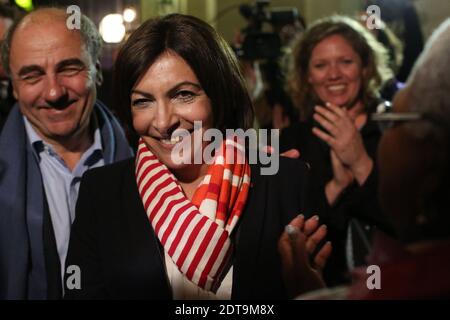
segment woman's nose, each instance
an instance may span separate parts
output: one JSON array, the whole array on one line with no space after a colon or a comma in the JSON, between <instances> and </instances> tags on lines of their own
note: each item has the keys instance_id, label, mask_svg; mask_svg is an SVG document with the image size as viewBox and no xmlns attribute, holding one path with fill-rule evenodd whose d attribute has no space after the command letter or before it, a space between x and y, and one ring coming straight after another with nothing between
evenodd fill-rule
<instances>
[{"instance_id":1,"label":"woman's nose","mask_svg":"<svg viewBox=\"0 0 450 320\"><path fill-rule=\"evenodd\" d=\"M153 126L159 134L163 137L167 137L171 135L173 131L179 127L180 122L179 118L173 111L169 104L158 104L156 107L154 119Z\"/></svg>"},{"instance_id":2,"label":"woman's nose","mask_svg":"<svg viewBox=\"0 0 450 320\"><path fill-rule=\"evenodd\" d=\"M339 66L335 64L331 64L328 71L328 77L331 79L336 79L340 78L341 74L341 72Z\"/></svg>"}]
</instances>

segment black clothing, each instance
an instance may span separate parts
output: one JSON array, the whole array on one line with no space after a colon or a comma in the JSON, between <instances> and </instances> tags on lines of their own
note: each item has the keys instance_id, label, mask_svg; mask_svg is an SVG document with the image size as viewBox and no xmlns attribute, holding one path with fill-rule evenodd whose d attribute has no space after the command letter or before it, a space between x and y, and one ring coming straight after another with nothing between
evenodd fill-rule
<instances>
[{"instance_id":1,"label":"black clothing","mask_svg":"<svg viewBox=\"0 0 450 320\"><path fill-rule=\"evenodd\" d=\"M325 185L332 179L333 175L330 157L330 147L312 133L313 126L320 126L312 121L297 123L282 131L280 139L280 153L294 148L300 151L300 158L310 164L310 172L307 195L307 208L309 212L319 214L320 222L328 225L328 240L332 241L333 251L324 271L324 276L328 285L332 286L346 283L351 279L347 273L346 252L346 242L349 222L353 217L369 226L376 226L386 231L390 230L387 220L381 213L378 203L377 190L377 147L382 134L375 123L368 121L361 130L361 134L366 151L374 162L374 168L363 186L358 186L356 182L347 188L333 206L329 207L325 194Z\"/></svg>"},{"instance_id":2,"label":"black clothing","mask_svg":"<svg viewBox=\"0 0 450 320\"><path fill-rule=\"evenodd\" d=\"M66 290L66 299L172 299L171 288L167 278L164 259L164 252L146 214L136 184L134 158L116 164L88 171L84 176L81 184L75 219L72 229L66 266L78 265L82 271L81 290ZM287 295L282 278L280 258L277 249L277 242L286 225L303 210L303 206L307 167L303 161L281 158L278 175L264 176L260 174L259 166L251 164L251 186L247 202L236 231L230 235L234 240L232 299L286 299Z\"/></svg>"}]
</instances>

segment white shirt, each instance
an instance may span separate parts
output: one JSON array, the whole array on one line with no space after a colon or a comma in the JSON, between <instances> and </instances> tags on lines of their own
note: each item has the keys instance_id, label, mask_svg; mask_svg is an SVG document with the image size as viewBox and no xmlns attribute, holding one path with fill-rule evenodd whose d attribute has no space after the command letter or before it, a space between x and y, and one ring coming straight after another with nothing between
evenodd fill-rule
<instances>
[{"instance_id":1,"label":"white shirt","mask_svg":"<svg viewBox=\"0 0 450 320\"><path fill-rule=\"evenodd\" d=\"M213 293L200 288L189 280L181 273L176 265L168 254L164 252L165 258L166 272L172 289L172 293L174 300L231 300L232 285L233 267L232 265L222 282L216 294Z\"/></svg>"}]
</instances>

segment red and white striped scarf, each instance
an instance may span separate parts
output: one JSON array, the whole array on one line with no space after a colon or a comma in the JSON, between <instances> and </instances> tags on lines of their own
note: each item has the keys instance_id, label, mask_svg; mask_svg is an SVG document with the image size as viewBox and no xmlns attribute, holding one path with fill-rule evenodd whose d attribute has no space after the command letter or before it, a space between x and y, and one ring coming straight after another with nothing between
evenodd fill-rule
<instances>
[{"instance_id":1,"label":"red and white striped scarf","mask_svg":"<svg viewBox=\"0 0 450 320\"><path fill-rule=\"evenodd\" d=\"M209 165L207 173L202 182L195 192L192 202L188 200L174 175L158 159L147 147L141 138L139 145L136 161L136 174L137 184L144 207L155 233L166 251L180 271L191 281L202 289L216 292L223 277L223 272L226 268L232 251L232 246L229 236L236 225L246 202L250 185L250 167L246 161L236 161L245 159L244 147L233 139L226 139L215 156L213 164Z\"/></svg>"}]
</instances>

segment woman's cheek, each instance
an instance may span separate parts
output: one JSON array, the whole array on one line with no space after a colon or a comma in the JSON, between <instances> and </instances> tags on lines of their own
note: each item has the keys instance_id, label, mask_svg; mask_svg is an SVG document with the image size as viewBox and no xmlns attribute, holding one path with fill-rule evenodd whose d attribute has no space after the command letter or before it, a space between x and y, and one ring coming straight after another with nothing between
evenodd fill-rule
<instances>
[{"instance_id":1,"label":"woman's cheek","mask_svg":"<svg viewBox=\"0 0 450 320\"><path fill-rule=\"evenodd\" d=\"M141 134L146 132L150 123L149 119L142 114L137 114L133 113L132 115L133 121L133 126L137 133Z\"/></svg>"}]
</instances>

